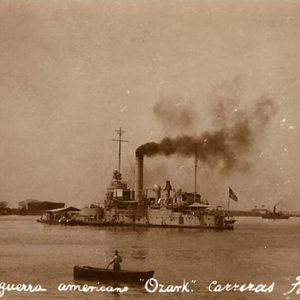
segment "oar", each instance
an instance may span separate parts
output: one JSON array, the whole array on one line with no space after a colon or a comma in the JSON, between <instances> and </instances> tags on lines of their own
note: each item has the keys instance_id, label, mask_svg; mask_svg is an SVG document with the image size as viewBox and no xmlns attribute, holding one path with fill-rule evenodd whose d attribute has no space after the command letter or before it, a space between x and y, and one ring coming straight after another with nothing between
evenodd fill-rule
<instances>
[{"instance_id":1,"label":"oar","mask_svg":"<svg viewBox=\"0 0 300 300\"><path fill-rule=\"evenodd\" d=\"M111 263L109 263L106 268L105 270L107 271Z\"/></svg>"}]
</instances>

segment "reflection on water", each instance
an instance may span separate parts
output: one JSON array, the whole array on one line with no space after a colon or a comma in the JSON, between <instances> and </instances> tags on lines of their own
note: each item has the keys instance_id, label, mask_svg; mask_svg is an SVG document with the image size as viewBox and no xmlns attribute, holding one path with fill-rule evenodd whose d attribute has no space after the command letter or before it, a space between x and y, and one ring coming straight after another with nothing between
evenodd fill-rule
<instances>
[{"instance_id":1,"label":"reflection on water","mask_svg":"<svg viewBox=\"0 0 300 300\"><path fill-rule=\"evenodd\" d=\"M282 294L290 289L291 284L299 273L296 266L300 263L299 251L300 247L300 218L291 218L287 220L265 220L258 218L239 218L234 231L206 231L195 229L125 228L107 227L76 227L54 226L36 223L34 217L10 216L1 216L0 221L0 230L1 280L10 283L24 283L40 284L48 289L46 293L33 294L7 293L6 299L97 299L119 298L159 299L166 297L170 299L285 299ZM182 284L183 280L194 281L192 293L161 294L157 293L149 294L141 287L129 286L129 291L120 295L109 293L57 292L57 286L61 283L73 283L73 265L107 266L117 248L123 258L122 269L155 270L155 279L164 284ZM276 282L275 291L270 295L231 292L216 294L209 293L207 287L213 279L223 284L227 282L246 283L267 283Z\"/></svg>"}]
</instances>

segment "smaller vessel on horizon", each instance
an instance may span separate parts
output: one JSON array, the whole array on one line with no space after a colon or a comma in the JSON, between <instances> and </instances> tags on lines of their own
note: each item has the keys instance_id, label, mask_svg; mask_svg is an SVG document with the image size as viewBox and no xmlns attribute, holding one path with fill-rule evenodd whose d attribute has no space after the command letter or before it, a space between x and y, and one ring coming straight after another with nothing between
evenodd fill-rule
<instances>
[{"instance_id":1,"label":"smaller vessel on horizon","mask_svg":"<svg viewBox=\"0 0 300 300\"><path fill-rule=\"evenodd\" d=\"M263 215L262 216L263 219L289 219L290 217L290 215L282 212L283 211L280 211L276 212L276 205L274 205L273 210L273 212L269 211L267 212Z\"/></svg>"}]
</instances>

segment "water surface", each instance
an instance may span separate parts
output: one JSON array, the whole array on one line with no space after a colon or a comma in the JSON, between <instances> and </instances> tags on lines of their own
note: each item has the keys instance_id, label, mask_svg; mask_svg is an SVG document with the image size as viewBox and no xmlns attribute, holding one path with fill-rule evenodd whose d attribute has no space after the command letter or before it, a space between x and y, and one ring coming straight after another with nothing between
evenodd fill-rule
<instances>
[{"instance_id":1,"label":"water surface","mask_svg":"<svg viewBox=\"0 0 300 300\"><path fill-rule=\"evenodd\" d=\"M291 218L287 220L264 220L260 218L247 217L239 218L234 231L219 231L192 229L130 228L100 227L49 225L37 223L35 217L23 216L0 216L0 250L1 260L0 271L1 281L9 283L25 283L40 284L48 289L48 292L33 294L7 292L4 299L151 299L280 299L287 299L282 294L289 290L299 272L300 258L300 218ZM180 284L185 280L196 280L196 284L192 284L193 293L158 294L148 294L144 288L130 287L128 292L121 294L103 293L57 292L57 286L61 283L73 283L73 266L78 264L105 267L113 255L115 249L119 250L123 258L122 269L155 270L155 278L164 284ZM270 294L262 294L231 292L224 292L220 294L211 294L206 287L214 280L223 283L276 283L275 290ZM298 299L296 295L289 299Z\"/></svg>"}]
</instances>

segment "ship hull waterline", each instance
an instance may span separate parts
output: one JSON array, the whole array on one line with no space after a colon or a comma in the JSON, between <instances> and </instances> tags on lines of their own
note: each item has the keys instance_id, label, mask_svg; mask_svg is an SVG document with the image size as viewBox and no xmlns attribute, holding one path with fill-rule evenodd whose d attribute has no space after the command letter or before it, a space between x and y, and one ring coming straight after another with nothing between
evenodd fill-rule
<instances>
[{"instance_id":1,"label":"ship hull waterline","mask_svg":"<svg viewBox=\"0 0 300 300\"><path fill-rule=\"evenodd\" d=\"M114 223L108 222L104 223L96 222L95 223L89 222L78 222L77 226L89 226L110 227L129 227L136 228L134 227L153 228L168 228L181 229L179 228L186 229L193 229L214 230L233 230L235 225L231 224L223 227L216 226L212 226L192 225L176 225L148 224L141 224L137 223L133 224L123 223Z\"/></svg>"}]
</instances>

